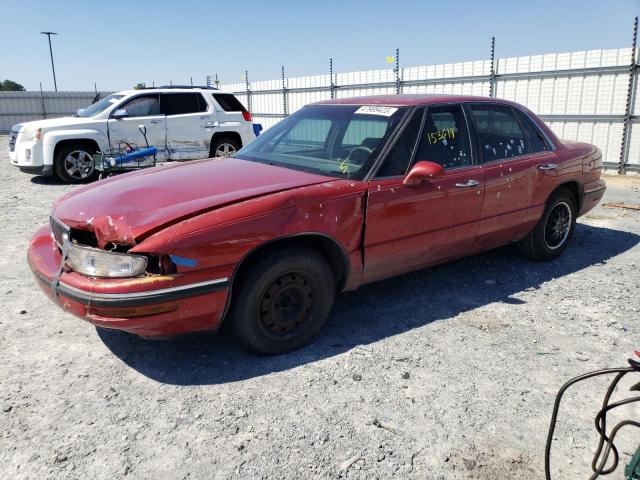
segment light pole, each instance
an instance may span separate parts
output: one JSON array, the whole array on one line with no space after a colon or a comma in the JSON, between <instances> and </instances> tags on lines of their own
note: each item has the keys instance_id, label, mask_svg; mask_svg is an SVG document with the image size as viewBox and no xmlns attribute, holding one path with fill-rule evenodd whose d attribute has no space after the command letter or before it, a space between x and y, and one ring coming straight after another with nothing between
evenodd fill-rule
<instances>
[{"instance_id":1,"label":"light pole","mask_svg":"<svg viewBox=\"0 0 640 480\"><path fill-rule=\"evenodd\" d=\"M57 88L55 69L52 51L51 39L51 35L57 35L57 33L55 32L41 32L41 34L47 35L48 39L52 69L53 75L54 87L56 92L58 91Z\"/></svg>"}]
</instances>

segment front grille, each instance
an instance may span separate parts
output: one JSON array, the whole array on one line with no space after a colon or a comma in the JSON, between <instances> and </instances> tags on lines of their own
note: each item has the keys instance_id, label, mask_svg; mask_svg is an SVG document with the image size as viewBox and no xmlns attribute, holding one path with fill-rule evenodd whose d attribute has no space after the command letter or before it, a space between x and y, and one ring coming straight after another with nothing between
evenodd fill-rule
<instances>
[{"instance_id":1,"label":"front grille","mask_svg":"<svg viewBox=\"0 0 640 480\"><path fill-rule=\"evenodd\" d=\"M10 134L9 141L9 151L14 153L16 141L18 135L18 131L12 130Z\"/></svg>"}]
</instances>

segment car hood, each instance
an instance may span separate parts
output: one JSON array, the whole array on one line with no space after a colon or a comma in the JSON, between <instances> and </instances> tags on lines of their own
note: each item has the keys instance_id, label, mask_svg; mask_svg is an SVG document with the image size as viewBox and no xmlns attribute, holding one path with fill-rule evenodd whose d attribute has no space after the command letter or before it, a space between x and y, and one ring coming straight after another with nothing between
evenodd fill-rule
<instances>
[{"instance_id":1,"label":"car hood","mask_svg":"<svg viewBox=\"0 0 640 480\"><path fill-rule=\"evenodd\" d=\"M335 178L232 158L220 158L152 168L107 179L79 188L57 200L54 204L53 216L61 222L74 229L94 232L100 248L108 244L133 245L142 237L182 220L214 209L277 192L329 181L335 181Z\"/></svg>"},{"instance_id":2,"label":"car hood","mask_svg":"<svg viewBox=\"0 0 640 480\"><path fill-rule=\"evenodd\" d=\"M64 117L24 122L13 126L12 130L17 131L25 127L36 128L41 128L45 130L60 127L68 127L87 124L95 122L95 118L72 117Z\"/></svg>"}]
</instances>

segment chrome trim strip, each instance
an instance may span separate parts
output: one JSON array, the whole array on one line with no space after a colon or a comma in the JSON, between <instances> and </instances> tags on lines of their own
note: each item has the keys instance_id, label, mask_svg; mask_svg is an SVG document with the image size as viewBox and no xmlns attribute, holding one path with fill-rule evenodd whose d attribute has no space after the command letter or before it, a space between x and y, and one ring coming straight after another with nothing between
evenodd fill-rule
<instances>
[{"instance_id":1,"label":"chrome trim strip","mask_svg":"<svg viewBox=\"0 0 640 480\"><path fill-rule=\"evenodd\" d=\"M203 287L228 283L228 277L223 278L201 282L175 287L141 292L121 293L95 293L73 287L63 282L59 282L59 288L75 293L83 295L88 295L96 299L114 300L125 299L133 299L154 297L181 291Z\"/></svg>"}]
</instances>

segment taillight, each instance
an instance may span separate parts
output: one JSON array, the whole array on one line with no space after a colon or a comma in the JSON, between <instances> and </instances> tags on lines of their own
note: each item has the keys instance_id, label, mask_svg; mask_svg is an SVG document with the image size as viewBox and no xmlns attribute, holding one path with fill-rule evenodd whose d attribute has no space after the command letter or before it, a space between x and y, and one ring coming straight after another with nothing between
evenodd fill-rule
<instances>
[{"instance_id":1,"label":"taillight","mask_svg":"<svg viewBox=\"0 0 640 480\"><path fill-rule=\"evenodd\" d=\"M248 111L243 111L242 114L245 121L250 122L252 121L252 116L250 112Z\"/></svg>"}]
</instances>

